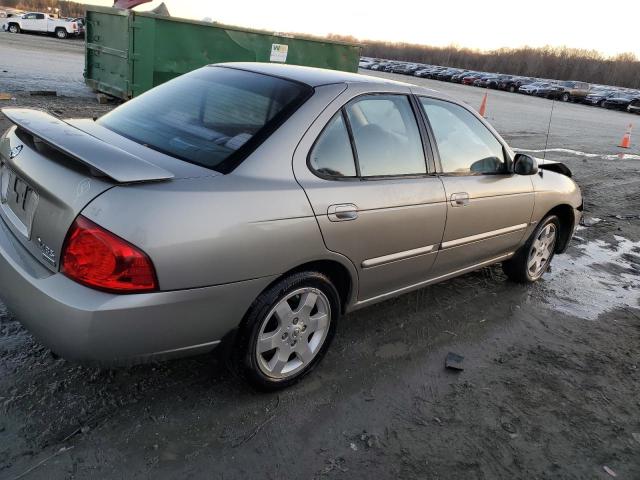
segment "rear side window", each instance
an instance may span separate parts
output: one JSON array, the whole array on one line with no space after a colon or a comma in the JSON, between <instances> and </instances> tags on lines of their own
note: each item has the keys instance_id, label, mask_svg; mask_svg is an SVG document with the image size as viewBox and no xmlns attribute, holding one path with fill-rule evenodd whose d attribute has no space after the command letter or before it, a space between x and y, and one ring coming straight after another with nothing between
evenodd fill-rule
<instances>
[{"instance_id":1,"label":"rear side window","mask_svg":"<svg viewBox=\"0 0 640 480\"><path fill-rule=\"evenodd\" d=\"M502 145L490 131L472 114L463 107L449 102L426 98L420 98L435 136L442 167L444 173L467 175L478 174L492 174L507 173L506 164Z\"/></svg>"},{"instance_id":2,"label":"rear side window","mask_svg":"<svg viewBox=\"0 0 640 480\"><path fill-rule=\"evenodd\" d=\"M331 120L318 139L312 150L309 158L311 167L319 174L336 177L356 177L356 172L355 163L347 129L343 117L342 111L339 111Z\"/></svg>"},{"instance_id":3,"label":"rear side window","mask_svg":"<svg viewBox=\"0 0 640 480\"><path fill-rule=\"evenodd\" d=\"M204 67L168 82L124 104L98 120L99 124L138 143L180 159L225 173L231 170L252 151L299 106L314 92L311 87L283 79L257 73L222 67Z\"/></svg>"},{"instance_id":4,"label":"rear side window","mask_svg":"<svg viewBox=\"0 0 640 480\"><path fill-rule=\"evenodd\" d=\"M373 95L362 97L346 106L346 110L352 130L361 177L426 174L426 163L421 139L415 116L411 107L408 97L401 95Z\"/></svg>"},{"instance_id":5,"label":"rear side window","mask_svg":"<svg viewBox=\"0 0 640 480\"><path fill-rule=\"evenodd\" d=\"M426 161L420 133L415 116L408 97L404 95L368 95L360 97L346 105L332 118L318 138L309 155L309 167L321 176L343 177L387 177L426 174Z\"/></svg>"}]
</instances>

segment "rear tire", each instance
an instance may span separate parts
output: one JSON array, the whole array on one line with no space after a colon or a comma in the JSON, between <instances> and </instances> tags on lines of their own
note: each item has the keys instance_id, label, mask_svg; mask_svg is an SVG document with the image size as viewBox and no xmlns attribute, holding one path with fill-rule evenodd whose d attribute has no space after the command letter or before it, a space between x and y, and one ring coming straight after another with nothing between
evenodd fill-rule
<instances>
[{"instance_id":1,"label":"rear tire","mask_svg":"<svg viewBox=\"0 0 640 480\"><path fill-rule=\"evenodd\" d=\"M9 32L15 34L20 33L20 29L19 25L15 24L10 24L8 28Z\"/></svg>"},{"instance_id":2,"label":"rear tire","mask_svg":"<svg viewBox=\"0 0 640 480\"><path fill-rule=\"evenodd\" d=\"M509 91L510 93L514 93L516 91L516 87L512 85L512 86L509 87Z\"/></svg>"},{"instance_id":3,"label":"rear tire","mask_svg":"<svg viewBox=\"0 0 640 480\"><path fill-rule=\"evenodd\" d=\"M570 99L570 97L569 93L566 92L562 94L561 99L564 102L568 102Z\"/></svg>"},{"instance_id":4,"label":"rear tire","mask_svg":"<svg viewBox=\"0 0 640 480\"><path fill-rule=\"evenodd\" d=\"M560 231L560 223L558 217L554 215L550 215L543 219L523 247L518 250L513 257L502 264L502 268L504 272L510 280L520 283L533 283L539 280L548 269L555 253L555 249Z\"/></svg>"},{"instance_id":5,"label":"rear tire","mask_svg":"<svg viewBox=\"0 0 640 480\"><path fill-rule=\"evenodd\" d=\"M238 368L241 374L251 385L260 390L269 391L285 388L297 382L310 372L319 363L326 353L334 336L340 315L340 298L336 289L329 279L321 273L309 271L292 274L282 279L260 295L250 308L240 328L232 360L234 368Z\"/></svg>"},{"instance_id":6,"label":"rear tire","mask_svg":"<svg viewBox=\"0 0 640 480\"><path fill-rule=\"evenodd\" d=\"M55 33L58 39L66 39L68 36L68 32L63 28L60 28L56 29Z\"/></svg>"}]
</instances>

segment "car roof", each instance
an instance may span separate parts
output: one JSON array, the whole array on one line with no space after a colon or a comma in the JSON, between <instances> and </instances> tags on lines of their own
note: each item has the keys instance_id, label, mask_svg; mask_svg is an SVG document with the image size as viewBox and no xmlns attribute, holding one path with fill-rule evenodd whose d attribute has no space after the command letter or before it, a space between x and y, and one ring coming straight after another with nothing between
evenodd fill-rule
<instances>
[{"instance_id":1,"label":"car roof","mask_svg":"<svg viewBox=\"0 0 640 480\"><path fill-rule=\"evenodd\" d=\"M410 86L412 85L382 78L334 70L323 69L319 68L282 64L250 62L230 62L226 63L214 64L217 66L222 66L255 72L284 78L303 83L313 87L324 85L340 83L361 83L384 84L392 84Z\"/></svg>"},{"instance_id":2,"label":"car roof","mask_svg":"<svg viewBox=\"0 0 640 480\"><path fill-rule=\"evenodd\" d=\"M221 66L238 69L275 76L303 83L313 87L338 83L357 84L366 84L374 86L396 85L406 87L416 94L422 94L459 103L457 99L445 93L422 86L391 80L384 78L333 70L311 67L282 64L251 62L230 62L210 65Z\"/></svg>"},{"instance_id":3,"label":"car roof","mask_svg":"<svg viewBox=\"0 0 640 480\"><path fill-rule=\"evenodd\" d=\"M334 83L366 83L408 85L407 83L399 82L392 80L336 70L330 70L322 68L308 67L304 67L297 65L291 65L272 63L246 62L231 62L227 63L217 63L216 66L228 67L285 78L298 82L307 84L311 87L317 87Z\"/></svg>"}]
</instances>

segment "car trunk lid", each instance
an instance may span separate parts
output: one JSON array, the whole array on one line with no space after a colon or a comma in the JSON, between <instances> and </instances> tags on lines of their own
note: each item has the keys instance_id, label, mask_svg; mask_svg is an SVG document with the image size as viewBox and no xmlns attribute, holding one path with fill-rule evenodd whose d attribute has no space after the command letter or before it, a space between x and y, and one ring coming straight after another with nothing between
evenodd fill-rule
<instances>
[{"instance_id":1,"label":"car trunk lid","mask_svg":"<svg viewBox=\"0 0 640 480\"><path fill-rule=\"evenodd\" d=\"M175 177L174 173L102 140L71 124L41 111L15 108L1 110L15 124L0 139L0 218L30 252L52 271L58 270L64 240L73 221L88 203L102 193L116 185L123 184L168 181Z\"/></svg>"}]
</instances>

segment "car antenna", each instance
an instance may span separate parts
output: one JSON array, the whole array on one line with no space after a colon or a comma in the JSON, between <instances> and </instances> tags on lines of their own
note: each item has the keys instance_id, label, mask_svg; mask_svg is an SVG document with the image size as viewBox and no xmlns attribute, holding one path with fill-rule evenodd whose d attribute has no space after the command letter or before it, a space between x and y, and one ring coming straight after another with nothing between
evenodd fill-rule
<instances>
[{"instance_id":1,"label":"car antenna","mask_svg":"<svg viewBox=\"0 0 640 480\"><path fill-rule=\"evenodd\" d=\"M555 97L552 97L552 102L548 126L543 154L543 165L545 164L549 138L551 125L552 124L552 120L555 104ZM540 169L540 175L543 176L544 169Z\"/></svg>"}]
</instances>

